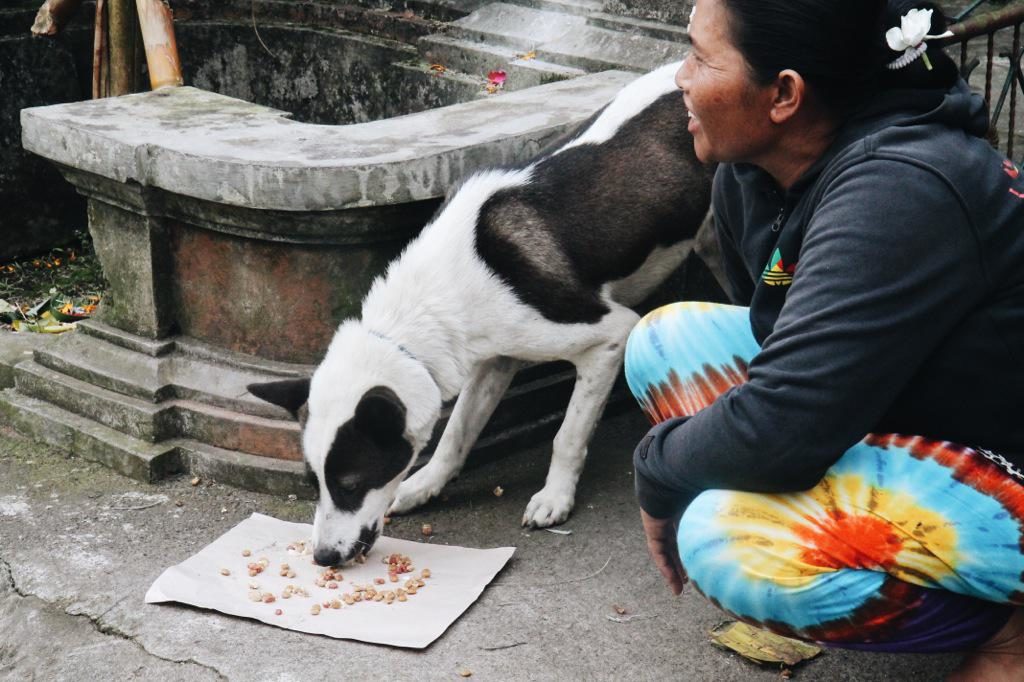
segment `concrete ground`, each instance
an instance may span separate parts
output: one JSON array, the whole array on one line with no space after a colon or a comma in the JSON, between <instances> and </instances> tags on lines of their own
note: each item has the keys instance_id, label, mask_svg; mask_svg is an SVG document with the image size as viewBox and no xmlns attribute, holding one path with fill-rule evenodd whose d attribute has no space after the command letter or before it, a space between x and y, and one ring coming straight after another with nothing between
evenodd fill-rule
<instances>
[{"instance_id":1,"label":"concrete ground","mask_svg":"<svg viewBox=\"0 0 1024 682\"><path fill-rule=\"evenodd\" d=\"M25 440L0 426L0 680L323 680L327 679L454 680L462 668L481 680L673 679L747 682L780 678L778 669L757 666L709 644L707 633L724 616L695 593L673 598L647 558L632 491L630 450L646 426L638 413L630 413L605 420L595 437L573 517L562 527L574 531L569 536L521 529L518 522L531 495L541 487L547 464L547 447L536 447L469 470L445 490L446 499L391 524L391 535L420 541L420 523L432 522L437 542L479 547L514 545L518 549L509 566L445 635L424 651L403 650L301 634L179 605L144 605L143 594L165 567L183 560L255 511L294 521L310 521L312 505L231 489L207 480L194 487L183 477L148 486ZM833 650L797 667L793 677L804 680L939 680L956 664L956 656L874 655ZM612 622L613 605L622 605L635 619L626 623ZM497 484L505 489L500 499L492 493Z\"/></svg>"}]
</instances>

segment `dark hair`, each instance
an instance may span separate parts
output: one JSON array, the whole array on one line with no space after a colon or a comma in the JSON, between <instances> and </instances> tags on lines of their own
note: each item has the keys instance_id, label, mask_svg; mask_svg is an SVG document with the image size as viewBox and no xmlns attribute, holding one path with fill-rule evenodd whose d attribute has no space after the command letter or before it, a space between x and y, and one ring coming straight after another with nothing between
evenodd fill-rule
<instances>
[{"instance_id":1,"label":"dark hair","mask_svg":"<svg viewBox=\"0 0 1024 682\"><path fill-rule=\"evenodd\" d=\"M947 88L952 86L958 75L955 63L937 48L930 45L928 55L934 69L930 72L921 59L898 71L886 70L886 64L901 56L887 46L884 35L888 28L900 25L901 17L914 8L933 9L931 35L946 31L946 19L935 3L912 0L722 0L730 16L731 37L751 68L755 81L762 85L773 82L781 70L791 69L800 73L816 97L835 114L844 115L880 88Z\"/></svg>"}]
</instances>

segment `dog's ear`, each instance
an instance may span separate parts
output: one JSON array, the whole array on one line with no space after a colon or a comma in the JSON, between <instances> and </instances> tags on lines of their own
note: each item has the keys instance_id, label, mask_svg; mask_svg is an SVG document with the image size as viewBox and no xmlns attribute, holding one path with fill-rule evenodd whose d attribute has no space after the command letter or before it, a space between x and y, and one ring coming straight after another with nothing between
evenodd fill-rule
<instances>
[{"instance_id":1,"label":"dog's ear","mask_svg":"<svg viewBox=\"0 0 1024 682\"><path fill-rule=\"evenodd\" d=\"M246 389L253 395L263 400L279 406L289 411L297 419L299 409L307 402L310 388L310 378L300 378L298 379L290 379L264 383L249 384Z\"/></svg>"},{"instance_id":2,"label":"dog's ear","mask_svg":"<svg viewBox=\"0 0 1024 682\"><path fill-rule=\"evenodd\" d=\"M386 447L404 438L406 409L404 404L392 390L386 387L378 386L367 391L360 400L355 411L354 422L356 429L380 445Z\"/></svg>"}]
</instances>

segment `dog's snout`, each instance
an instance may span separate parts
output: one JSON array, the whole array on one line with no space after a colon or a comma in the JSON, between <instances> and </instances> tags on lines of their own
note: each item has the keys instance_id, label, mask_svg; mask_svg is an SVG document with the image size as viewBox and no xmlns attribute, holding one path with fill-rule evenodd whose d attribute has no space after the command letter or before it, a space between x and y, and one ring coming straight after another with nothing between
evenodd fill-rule
<instances>
[{"instance_id":1,"label":"dog's snout","mask_svg":"<svg viewBox=\"0 0 1024 682\"><path fill-rule=\"evenodd\" d=\"M335 566L341 564L341 555L338 550L331 548L316 548L314 551L314 559L315 563L321 566Z\"/></svg>"}]
</instances>

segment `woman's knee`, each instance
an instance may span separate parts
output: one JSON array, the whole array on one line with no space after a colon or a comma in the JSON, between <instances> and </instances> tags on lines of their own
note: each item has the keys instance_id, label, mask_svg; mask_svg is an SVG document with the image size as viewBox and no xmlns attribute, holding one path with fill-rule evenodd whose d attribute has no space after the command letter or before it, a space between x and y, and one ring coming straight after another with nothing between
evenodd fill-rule
<instances>
[{"instance_id":1,"label":"woman's knee","mask_svg":"<svg viewBox=\"0 0 1024 682\"><path fill-rule=\"evenodd\" d=\"M695 570L698 565L690 559L700 554L704 559L711 559L710 554L720 550L724 550L727 544L724 537L717 539L709 535L709 530L719 527L715 520L730 496L736 495L733 491L717 490L705 490L690 503L680 520L677 531L677 544L680 558L688 572L692 569L689 562Z\"/></svg>"}]
</instances>

